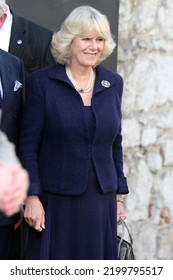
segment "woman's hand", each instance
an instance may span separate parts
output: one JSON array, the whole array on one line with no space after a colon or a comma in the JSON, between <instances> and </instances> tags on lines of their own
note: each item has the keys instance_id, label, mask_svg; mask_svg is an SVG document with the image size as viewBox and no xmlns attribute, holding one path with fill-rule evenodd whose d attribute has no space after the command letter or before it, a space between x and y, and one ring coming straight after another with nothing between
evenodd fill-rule
<instances>
[{"instance_id":1,"label":"woman's hand","mask_svg":"<svg viewBox=\"0 0 173 280\"><path fill-rule=\"evenodd\" d=\"M121 224L120 220L120 216L124 221L126 219L126 215L123 202L123 198L122 195L117 195L117 223L120 224Z\"/></svg>"},{"instance_id":2,"label":"woman's hand","mask_svg":"<svg viewBox=\"0 0 173 280\"><path fill-rule=\"evenodd\" d=\"M29 226L33 227L36 231L41 232L44 228L45 230L45 212L42 204L40 201L39 197L36 195L30 195L32 196L28 196L26 200L25 205L24 217Z\"/></svg>"}]
</instances>

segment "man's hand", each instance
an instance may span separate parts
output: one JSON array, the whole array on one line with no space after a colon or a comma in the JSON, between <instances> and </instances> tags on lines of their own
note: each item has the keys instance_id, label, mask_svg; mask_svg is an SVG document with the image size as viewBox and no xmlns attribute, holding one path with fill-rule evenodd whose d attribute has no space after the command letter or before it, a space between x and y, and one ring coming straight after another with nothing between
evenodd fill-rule
<instances>
[{"instance_id":1,"label":"man's hand","mask_svg":"<svg viewBox=\"0 0 173 280\"><path fill-rule=\"evenodd\" d=\"M18 165L14 167L7 164L1 162L0 165L0 209L5 215L10 216L18 212L20 208L20 206L24 203L29 185L29 179L28 174L25 169L23 169L21 165Z\"/></svg>"}]
</instances>

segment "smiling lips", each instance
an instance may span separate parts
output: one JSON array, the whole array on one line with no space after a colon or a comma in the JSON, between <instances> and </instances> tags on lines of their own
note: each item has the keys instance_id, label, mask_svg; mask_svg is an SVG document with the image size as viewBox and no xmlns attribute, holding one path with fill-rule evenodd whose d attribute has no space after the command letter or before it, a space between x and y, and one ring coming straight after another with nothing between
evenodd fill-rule
<instances>
[{"instance_id":1,"label":"smiling lips","mask_svg":"<svg viewBox=\"0 0 173 280\"><path fill-rule=\"evenodd\" d=\"M95 53L84 53L87 55L95 56L97 54Z\"/></svg>"}]
</instances>

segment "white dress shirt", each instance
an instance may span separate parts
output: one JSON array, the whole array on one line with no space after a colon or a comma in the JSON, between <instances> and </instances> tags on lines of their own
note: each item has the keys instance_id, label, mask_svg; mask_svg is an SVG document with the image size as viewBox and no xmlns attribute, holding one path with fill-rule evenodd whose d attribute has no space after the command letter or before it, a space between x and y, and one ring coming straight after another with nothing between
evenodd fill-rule
<instances>
[{"instance_id":1,"label":"white dress shirt","mask_svg":"<svg viewBox=\"0 0 173 280\"><path fill-rule=\"evenodd\" d=\"M12 21L12 17L13 17L9 9L8 4L7 7L7 11L5 13L7 14L7 18L6 18L4 23L2 27L1 29L0 27L0 48L6 51L10 50L9 49L9 46L11 33Z\"/></svg>"}]
</instances>

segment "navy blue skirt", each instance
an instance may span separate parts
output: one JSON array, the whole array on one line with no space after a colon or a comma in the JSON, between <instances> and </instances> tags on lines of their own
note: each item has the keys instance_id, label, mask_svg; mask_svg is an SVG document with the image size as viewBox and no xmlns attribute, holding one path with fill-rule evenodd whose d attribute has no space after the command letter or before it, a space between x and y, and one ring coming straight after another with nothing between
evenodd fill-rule
<instances>
[{"instance_id":1,"label":"navy blue skirt","mask_svg":"<svg viewBox=\"0 0 173 280\"><path fill-rule=\"evenodd\" d=\"M87 190L85 193L75 196L56 194L44 192L41 198L46 214L46 228L40 233L31 228L29 232L29 239L25 259L64 260L108 260L117 259L117 224L116 220L117 214L116 193L103 194L99 184L93 162L91 161ZM89 122L93 121L93 115L90 107L86 107L86 116ZM92 128L94 131L94 127L92 124Z\"/></svg>"}]
</instances>

